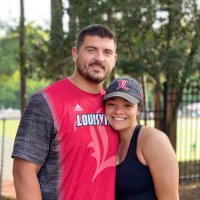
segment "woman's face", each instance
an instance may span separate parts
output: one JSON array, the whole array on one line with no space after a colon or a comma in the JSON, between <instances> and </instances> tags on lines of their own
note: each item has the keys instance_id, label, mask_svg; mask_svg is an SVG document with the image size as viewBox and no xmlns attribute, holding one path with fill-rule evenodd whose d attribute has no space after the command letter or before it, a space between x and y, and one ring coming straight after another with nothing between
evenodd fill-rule
<instances>
[{"instance_id":1,"label":"woman's face","mask_svg":"<svg viewBox=\"0 0 200 200\"><path fill-rule=\"evenodd\" d=\"M113 128L118 131L131 130L134 128L137 123L137 116L139 112L138 109L138 104L133 104L124 99L120 97L114 97L107 100L106 101L105 113L108 121Z\"/></svg>"}]
</instances>

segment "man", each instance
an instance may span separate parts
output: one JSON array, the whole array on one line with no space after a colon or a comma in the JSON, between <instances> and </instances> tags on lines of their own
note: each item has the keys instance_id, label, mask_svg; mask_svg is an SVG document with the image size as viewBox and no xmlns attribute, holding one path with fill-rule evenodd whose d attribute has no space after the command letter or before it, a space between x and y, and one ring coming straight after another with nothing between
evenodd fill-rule
<instances>
[{"instance_id":1,"label":"man","mask_svg":"<svg viewBox=\"0 0 200 200\"><path fill-rule=\"evenodd\" d=\"M63 200L114 200L116 153L117 155L118 138L117 134L111 129L104 115L104 110L102 102L102 97L104 93L102 89L103 83L114 67L117 58L116 49L117 42L112 32L104 26L96 24L85 28L79 33L75 47L72 48L72 55L75 66L74 72L71 76L56 82L32 96L27 105L23 114L16 137L12 156L14 159L13 167L14 183L18 200L54 200L58 199Z\"/></svg>"}]
</instances>

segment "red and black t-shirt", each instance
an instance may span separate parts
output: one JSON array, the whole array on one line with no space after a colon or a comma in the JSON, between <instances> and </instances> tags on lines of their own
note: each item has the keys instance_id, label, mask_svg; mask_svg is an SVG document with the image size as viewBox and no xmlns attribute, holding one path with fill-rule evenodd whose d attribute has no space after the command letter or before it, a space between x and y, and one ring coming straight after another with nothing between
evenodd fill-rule
<instances>
[{"instance_id":1,"label":"red and black t-shirt","mask_svg":"<svg viewBox=\"0 0 200 200\"><path fill-rule=\"evenodd\" d=\"M115 200L115 170L118 141L118 134L111 129L105 117L103 105L102 101L103 91L99 94L92 94L82 91L74 85L66 78L49 86L32 97L27 105L22 117L16 138L12 157L19 157L42 166L38 175L44 200L58 199L63 200Z\"/></svg>"}]
</instances>

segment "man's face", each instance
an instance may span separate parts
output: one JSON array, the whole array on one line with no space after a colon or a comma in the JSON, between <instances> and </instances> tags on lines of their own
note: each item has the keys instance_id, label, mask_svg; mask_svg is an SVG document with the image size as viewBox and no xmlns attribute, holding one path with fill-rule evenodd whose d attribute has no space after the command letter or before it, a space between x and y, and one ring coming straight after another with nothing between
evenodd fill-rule
<instances>
[{"instance_id":1,"label":"man's face","mask_svg":"<svg viewBox=\"0 0 200 200\"><path fill-rule=\"evenodd\" d=\"M84 78L89 81L95 83L100 83L106 79L106 78L111 72L115 65L116 59L117 59L116 48L114 41L114 40L107 38L103 38L96 36L86 36L83 43L78 51L74 48L72 50L73 61L75 62L77 72Z\"/></svg>"}]
</instances>

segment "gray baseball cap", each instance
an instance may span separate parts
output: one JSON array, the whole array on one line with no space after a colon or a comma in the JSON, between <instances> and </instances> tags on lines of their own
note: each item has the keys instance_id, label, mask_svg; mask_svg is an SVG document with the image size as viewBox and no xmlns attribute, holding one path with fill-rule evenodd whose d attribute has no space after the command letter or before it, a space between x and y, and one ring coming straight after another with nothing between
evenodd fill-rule
<instances>
[{"instance_id":1,"label":"gray baseball cap","mask_svg":"<svg viewBox=\"0 0 200 200\"><path fill-rule=\"evenodd\" d=\"M139 82L132 78L128 77L120 77L122 78L117 78L112 81L107 89L105 94L103 98L103 101L113 97L120 97L125 99L131 103L134 104L136 104L140 102L143 103L144 100L142 99L144 98L143 94L143 90Z\"/></svg>"}]
</instances>

